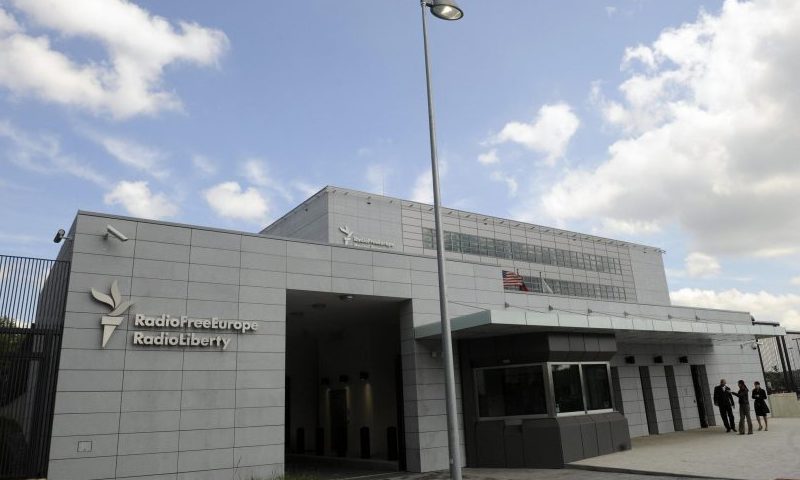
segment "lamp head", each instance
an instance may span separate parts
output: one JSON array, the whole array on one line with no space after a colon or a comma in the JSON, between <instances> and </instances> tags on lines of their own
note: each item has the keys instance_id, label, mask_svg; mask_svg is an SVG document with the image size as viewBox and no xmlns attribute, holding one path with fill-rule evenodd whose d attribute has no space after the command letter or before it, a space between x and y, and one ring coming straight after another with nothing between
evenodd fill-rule
<instances>
[{"instance_id":1,"label":"lamp head","mask_svg":"<svg viewBox=\"0 0 800 480\"><path fill-rule=\"evenodd\" d=\"M59 243L64 239L68 239L70 238L66 236L66 233L64 229L59 229L56 234L53 240L54 243Z\"/></svg>"},{"instance_id":2,"label":"lamp head","mask_svg":"<svg viewBox=\"0 0 800 480\"><path fill-rule=\"evenodd\" d=\"M464 16L463 11L457 4L455 0L432 0L426 3L432 14L438 18L445 20L452 21L461 19Z\"/></svg>"}]
</instances>

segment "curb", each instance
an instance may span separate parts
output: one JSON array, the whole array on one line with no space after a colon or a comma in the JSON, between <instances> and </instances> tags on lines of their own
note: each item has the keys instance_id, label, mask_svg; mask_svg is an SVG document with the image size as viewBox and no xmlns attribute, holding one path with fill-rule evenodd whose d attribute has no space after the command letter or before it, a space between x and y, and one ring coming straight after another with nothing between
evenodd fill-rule
<instances>
[{"instance_id":1,"label":"curb","mask_svg":"<svg viewBox=\"0 0 800 480\"><path fill-rule=\"evenodd\" d=\"M685 474L670 472L658 472L625 468L608 467L585 465L566 464L564 468L589 471L616 473L633 474L639 475L684 478L696 479L715 480L742 480L741 478L723 477L716 477L701 475Z\"/></svg>"}]
</instances>

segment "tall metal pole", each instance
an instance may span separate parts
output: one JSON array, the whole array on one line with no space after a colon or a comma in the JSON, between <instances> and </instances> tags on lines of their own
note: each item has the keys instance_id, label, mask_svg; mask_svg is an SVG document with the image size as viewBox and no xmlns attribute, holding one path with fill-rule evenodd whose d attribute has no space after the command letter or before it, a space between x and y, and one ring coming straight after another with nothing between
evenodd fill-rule
<instances>
[{"instance_id":1,"label":"tall metal pole","mask_svg":"<svg viewBox=\"0 0 800 480\"><path fill-rule=\"evenodd\" d=\"M445 371L446 410L448 434L450 476L452 480L461 480L461 465L460 442L458 428L454 365L450 321L448 314L448 309L444 246L444 238L440 205L440 190L433 101L429 54L426 12L426 1L422 0L421 7L424 49L426 76L432 179L436 236L436 245L438 272L441 325L442 348Z\"/></svg>"}]
</instances>

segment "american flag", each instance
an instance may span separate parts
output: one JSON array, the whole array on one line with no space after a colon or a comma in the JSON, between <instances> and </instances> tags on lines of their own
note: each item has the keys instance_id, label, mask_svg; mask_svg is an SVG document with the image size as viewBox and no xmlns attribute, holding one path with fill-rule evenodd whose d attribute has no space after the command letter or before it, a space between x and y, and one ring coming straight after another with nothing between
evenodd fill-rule
<instances>
[{"instance_id":1,"label":"american flag","mask_svg":"<svg viewBox=\"0 0 800 480\"><path fill-rule=\"evenodd\" d=\"M512 287L516 287L522 291L529 291L525 284L522 276L515 272L507 271L504 270L502 273L503 279L503 284L504 288Z\"/></svg>"}]
</instances>

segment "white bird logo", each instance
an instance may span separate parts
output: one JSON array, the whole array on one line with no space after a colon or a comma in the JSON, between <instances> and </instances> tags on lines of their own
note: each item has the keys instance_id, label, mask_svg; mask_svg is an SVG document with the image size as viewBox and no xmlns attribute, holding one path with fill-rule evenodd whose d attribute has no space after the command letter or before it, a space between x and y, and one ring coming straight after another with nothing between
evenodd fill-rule
<instances>
[{"instance_id":1,"label":"white bird logo","mask_svg":"<svg viewBox=\"0 0 800 480\"><path fill-rule=\"evenodd\" d=\"M344 227L340 226L339 228L340 232L344 234L346 236L342 239L345 245L349 245L352 243L353 231L349 229L349 226L345 225Z\"/></svg>"},{"instance_id":2,"label":"white bird logo","mask_svg":"<svg viewBox=\"0 0 800 480\"><path fill-rule=\"evenodd\" d=\"M102 316L101 323L103 330L102 347L104 348L117 326L121 325L122 319L121 315L133 305L133 302L129 301L122 302L117 281L115 279L111 285L110 296L100 292L92 288L91 293L92 297L97 301L109 305L112 310L108 315Z\"/></svg>"}]
</instances>

